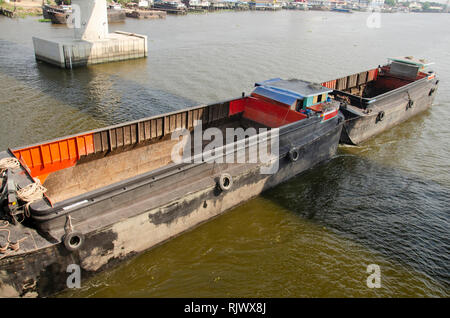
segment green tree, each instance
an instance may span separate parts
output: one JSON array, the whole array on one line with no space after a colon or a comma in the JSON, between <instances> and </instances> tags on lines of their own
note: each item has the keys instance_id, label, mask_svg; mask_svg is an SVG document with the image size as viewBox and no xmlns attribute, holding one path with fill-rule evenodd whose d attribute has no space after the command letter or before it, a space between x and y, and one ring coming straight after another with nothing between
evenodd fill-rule
<instances>
[{"instance_id":1,"label":"green tree","mask_svg":"<svg viewBox=\"0 0 450 318\"><path fill-rule=\"evenodd\" d=\"M395 6L396 4L396 0L385 0L385 4L391 7Z\"/></svg>"},{"instance_id":2,"label":"green tree","mask_svg":"<svg viewBox=\"0 0 450 318\"><path fill-rule=\"evenodd\" d=\"M428 2L426 2L422 4L422 9L424 10L428 10L430 7L430 3Z\"/></svg>"}]
</instances>

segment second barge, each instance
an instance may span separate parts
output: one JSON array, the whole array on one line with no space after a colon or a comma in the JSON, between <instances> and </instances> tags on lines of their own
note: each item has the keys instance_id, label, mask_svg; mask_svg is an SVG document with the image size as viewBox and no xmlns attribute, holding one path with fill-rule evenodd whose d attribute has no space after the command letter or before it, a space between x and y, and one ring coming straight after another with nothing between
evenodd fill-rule
<instances>
[{"instance_id":1,"label":"second barge","mask_svg":"<svg viewBox=\"0 0 450 318\"><path fill-rule=\"evenodd\" d=\"M345 121L341 139L341 143L357 145L374 136L428 109L432 104L438 88L439 80L433 71L424 72L425 67L430 66L423 59L419 60L409 57L403 58L391 58L387 64L383 66L322 83L323 86L333 89L332 97L336 100L342 102L341 111L345 117Z\"/></svg>"}]
</instances>

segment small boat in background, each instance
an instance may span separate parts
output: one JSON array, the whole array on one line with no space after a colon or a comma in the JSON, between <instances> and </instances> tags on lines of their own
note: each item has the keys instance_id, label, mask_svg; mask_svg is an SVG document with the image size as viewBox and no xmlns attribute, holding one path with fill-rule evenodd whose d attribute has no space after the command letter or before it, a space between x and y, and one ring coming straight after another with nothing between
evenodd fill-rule
<instances>
[{"instance_id":1,"label":"small boat in background","mask_svg":"<svg viewBox=\"0 0 450 318\"><path fill-rule=\"evenodd\" d=\"M52 9L52 6L47 4L45 4L42 6L43 14L43 18L46 19L50 19L49 11Z\"/></svg>"},{"instance_id":2,"label":"small boat in background","mask_svg":"<svg viewBox=\"0 0 450 318\"><path fill-rule=\"evenodd\" d=\"M43 12L43 17L46 19L50 19L53 24L66 24L72 12L72 9L70 5L64 5L54 6L45 4L42 8Z\"/></svg>"},{"instance_id":3,"label":"small boat in background","mask_svg":"<svg viewBox=\"0 0 450 318\"><path fill-rule=\"evenodd\" d=\"M108 23L117 23L124 22L126 17L126 13L119 4L109 4L107 8L107 13Z\"/></svg>"},{"instance_id":4,"label":"small boat in background","mask_svg":"<svg viewBox=\"0 0 450 318\"><path fill-rule=\"evenodd\" d=\"M306 2L290 2L286 4L286 9L294 10L307 11L308 11L308 6Z\"/></svg>"},{"instance_id":5,"label":"small boat in background","mask_svg":"<svg viewBox=\"0 0 450 318\"><path fill-rule=\"evenodd\" d=\"M175 1L171 1L155 0L152 7L155 9L165 11L168 13L177 14L187 14L188 11L186 6L184 3Z\"/></svg>"},{"instance_id":6,"label":"small boat in background","mask_svg":"<svg viewBox=\"0 0 450 318\"><path fill-rule=\"evenodd\" d=\"M126 12L126 16L130 18L143 19L162 19L166 18L168 12L156 10L129 10Z\"/></svg>"},{"instance_id":7,"label":"small boat in background","mask_svg":"<svg viewBox=\"0 0 450 318\"><path fill-rule=\"evenodd\" d=\"M62 5L54 6L46 4L42 6L43 15L44 19L50 19L53 24L67 24L72 14L72 9L71 5ZM107 8L108 23L124 22L126 15L124 10L117 4L110 4Z\"/></svg>"},{"instance_id":8,"label":"small boat in background","mask_svg":"<svg viewBox=\"0 0 450 318\"><path fill-rule=\"evenodd\" d=\"M345 117L344 127L342 131L341 142L347 144L356 145L394 126L427 109L432 105L438 86L439 80L433 71L426 72L424 68L432 64L422 59L415 59L411 57L402 57L400 58L390 58L387 64L373 69L322 83L322 85L334 90L331 94L334 99L342 103L340 109Z\"/></svg>"},{"instance_id":9,"label":"small boat in background","mask_svg":"<svg viewBox=\"0 0 450 318\"><path fill-rule=\"evenodd\" d=\"M330 11L330 7L325 5L313 4L315 5L308 5L309 10L318 11Z\"/></svg>"},{"instance_id":10,"label":"small boat in background","mask_svg":"<svg viewBox=\"0 0 450 318\"><path fill-rule=\"evenodd\" d=\"M335 7L330 10L336 12L349 13L353 13L353 11L352 10L348 8L339 7Z\"/></svg>"}]
</instances>

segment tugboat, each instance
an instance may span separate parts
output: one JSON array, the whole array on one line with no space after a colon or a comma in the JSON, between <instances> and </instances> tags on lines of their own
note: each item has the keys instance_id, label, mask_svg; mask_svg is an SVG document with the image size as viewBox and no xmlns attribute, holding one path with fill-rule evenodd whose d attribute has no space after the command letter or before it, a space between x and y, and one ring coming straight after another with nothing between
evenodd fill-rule
<instances>
[{"instance_id":1,"label":"tugboat","mask_svg":"<svg viewBox=\"0 0 450 318\"><path fill-rule=\"evenodd\" d=\"M273 79L257 83L250 95L206 106L200 106L69 136L0 152L1 186L0 265L0 296L47 296L66 288L68 266L79 266L84 279L131 256L149 249L224 212L274 186L335 156L344 119L339 112L339 102L333 100L327 95L333 91L320 85L298 80Z\"/></svg>"},{"instance_id":2,"label":"tugboat","mask_svg":"<svg viewBox=\"0 0 450 318\"><path fill-rule=\"evenodd\" d=\"M330 95L337 101L341 101L341 111L345 117L344 127L342 131L341 143L353 145L357 145L374 136L428 109L432 104L438 88L439 79L433 71L425 71L424 69L433 63L428 63L423 59L416 59L412 57L402 57L398 58L390 58L386 65L366 71L322 83L322 85L333 90Z\"/></svg>"}]
</instances>

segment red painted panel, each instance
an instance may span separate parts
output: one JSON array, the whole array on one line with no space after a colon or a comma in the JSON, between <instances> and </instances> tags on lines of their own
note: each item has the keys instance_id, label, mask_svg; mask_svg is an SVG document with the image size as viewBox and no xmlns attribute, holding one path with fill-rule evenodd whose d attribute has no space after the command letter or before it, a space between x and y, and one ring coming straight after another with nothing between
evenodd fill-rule
<instances>
[{"instance_id":1,"label":"red painted panel","mask_svg":"<svg viewBox=\"0 0 450 318\"><path fill-rule=\"evenodd\" d=\"M334 117L338 114L338 109L334 110L336 111L330 111L332 112L325 113L321 116L323 116L323 121L325 121Z\"/></svg>"},{"instance_id":2,"label":"red painted panel","mask_svg":"<svg viewBox=\"0 0 450 318\"><path fill-rule=\"evenodd\" d=\"M387 91L388 91L401 87L410 83L414 81L395 77L387 76L381 76L375 83L375 84L377 88L381 88Z\"/></svg>"},{"instance_id":3,"label":"red painted panel","mask_svg":"<svg viewBox=\"0 0 450 318\"><path fill-rule=\"evenodd\" d=\"M234 100L230 102L229 109L229 116L231 116L235 114L243 112L244 110L247 98L243 98L235 100Z\"/></svg>"},{"instance_id":4,"label":"red painted panel","mask_svg":"<svg viewBox=\"0 0 450 318\"><path fill-rule=\"evenodd\" d=\"M244 116L246 118L263 124L267 126L272 128L277 127L307 118L307 116L298 112L290 110L288 107L278 106L265 101L251 97L249 97L247 103L245 107Z\"/></svg>"}]
</instances>

